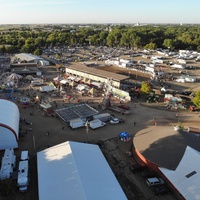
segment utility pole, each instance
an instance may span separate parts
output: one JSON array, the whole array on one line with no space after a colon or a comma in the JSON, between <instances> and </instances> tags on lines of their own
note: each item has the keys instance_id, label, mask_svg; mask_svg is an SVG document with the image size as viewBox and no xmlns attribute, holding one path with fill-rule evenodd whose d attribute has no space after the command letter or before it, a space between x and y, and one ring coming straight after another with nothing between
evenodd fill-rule
<instances>
[{"instance_id":1,"label":"utility pole","mask_svg":"<svg viewBox=\"0 0 200 200\"><path fill-rule=\"evenodd\" d=\"M89 134L89 122L87 120L85 124L86 130L86 143L88 143L89 136L88 132Z\"/></svg>"}]
</instances>

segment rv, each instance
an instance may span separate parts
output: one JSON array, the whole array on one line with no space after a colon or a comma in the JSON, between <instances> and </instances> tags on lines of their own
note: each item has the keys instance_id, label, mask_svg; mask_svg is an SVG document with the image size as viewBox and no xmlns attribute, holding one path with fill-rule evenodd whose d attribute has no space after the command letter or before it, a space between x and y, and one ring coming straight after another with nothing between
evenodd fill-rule
<instances>
[{"instance_id":1,"label":"rv","mask_svg":"<svg viewBox=\"0 0 200 200\"><path fill-rule=\"evenodd\" d=\"M29 160L28 151L29 150L25 150L21 152L21 156L20 160L22 161L27 160Z\"/></svg>"},{"instance_id":2,"label":"rv","mask_svg":"<svg viewBox=\"0 0 200 200\"><path fill-rule=\"evenodd\" d=\"M16 156L14 154L14 150L12 149L6 149L4 153L4 155L2 159L2 160L1 164L2 162L0 173L0 180L8 179L11 178L14 169L16 164Z\"/></svg>"},{"instance_id":3,"label":"rv","mask_svg":"<svg viewBox=\"0 0 200 200\"><path fill-rule=\"evenodd\" d=\"M28 183L29 185L28 170L28 160L23 160L25 161L21 161L19 162L18 175L17 184L19 188L20 193L21 192L25 192L27 191Z\"/></svg>"}]
</instances>

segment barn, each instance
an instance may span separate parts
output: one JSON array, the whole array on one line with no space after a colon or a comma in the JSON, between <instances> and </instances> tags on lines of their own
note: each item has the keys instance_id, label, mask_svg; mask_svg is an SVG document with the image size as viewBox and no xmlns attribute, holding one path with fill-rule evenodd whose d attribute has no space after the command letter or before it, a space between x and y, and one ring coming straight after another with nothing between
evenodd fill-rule
<instances>
[{"instance_id":1,"label":"barn","mask_svg":"<svg viewBox=\"0 0 200 200\"><path fill-rule=\"evenodd\" d=\"M9 148L18 148L19 129L19 123L20 115L19 110L16 104L10 101L2 99L0 99L0 114L1 112L0 119L0 150L3 150Z\"/></svg>"},{"instance_id":2,"label":"barn","mask_svg":"<svg viewBox=\"0 0 200 200\"><path fill-rule=\"evenodd\" d=\"M83 64L79 64L77 63L73 65L65 68L67 74L78 77L86 78L90 80L103 83L107 83L109 80L110 78L112 81L112 85L117 88L120 88L123 84L123 82L128 80L130 76L126 76L121 74L117 74L112 72L106 71L99 69L91 67L88 67Z\"/></svg>"}]
</instances>

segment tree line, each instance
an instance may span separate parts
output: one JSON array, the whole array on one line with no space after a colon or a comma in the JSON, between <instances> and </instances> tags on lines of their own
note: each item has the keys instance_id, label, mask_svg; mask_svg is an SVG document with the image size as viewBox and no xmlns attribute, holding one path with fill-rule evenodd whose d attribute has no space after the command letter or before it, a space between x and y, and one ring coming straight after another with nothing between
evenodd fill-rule
<instances>
[{"instance_id":1,"label":"tree line","mask_svg":"<svg viewBox=\"0 0 200 200\"><path fill-rule=\"evenodd\" d=\"M93 45L98 46L123 47L131 49L147 49L152 50L158 48L167 48L173 50L183 49L194 50L200 51L200 26L196 25L188 25L182 26L178 25L174 26L170 25L150 26L151 25L143 26L127 26L123 25L119 26L104 26L96 28L94 27L82 27L73 29L71 28L61 29L55 28L50 31L49 30L35 29L25 29L17 30L13 29L9 30L0 30L0 53L16 53L18 52L33 53L36 55L42 55L42 49L46 48L70 46L82 45L83 46Z\"/></svg>"}]
</instances>

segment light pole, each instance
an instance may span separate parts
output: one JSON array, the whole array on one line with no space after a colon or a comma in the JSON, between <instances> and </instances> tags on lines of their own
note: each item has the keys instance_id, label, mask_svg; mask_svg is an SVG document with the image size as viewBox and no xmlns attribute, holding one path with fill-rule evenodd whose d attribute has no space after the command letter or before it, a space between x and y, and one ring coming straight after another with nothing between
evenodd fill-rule
<instances>
[{"instance_id":1,"label":"light pole","mask_svg":"<svg viewBox=\"0 0 200 200\"><path fill-rule=\"evenodd\" d=\"M88 135L89 131L89 122L87 120L85 124L86 130L86 143L88 143L89 133Z\"/></svg>"}]
</instances>

